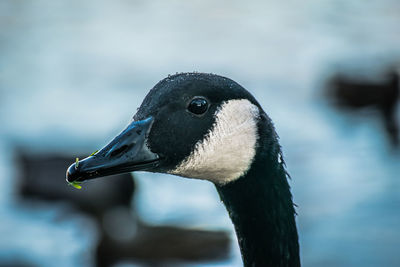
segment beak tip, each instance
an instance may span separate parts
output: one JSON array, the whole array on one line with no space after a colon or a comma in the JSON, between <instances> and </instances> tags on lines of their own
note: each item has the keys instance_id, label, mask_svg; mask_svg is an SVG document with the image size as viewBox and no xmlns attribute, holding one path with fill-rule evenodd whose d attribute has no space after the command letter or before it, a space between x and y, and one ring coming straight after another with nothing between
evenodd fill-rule
<instances>
[{"instance_id":1,"label":"beak tip","mask_svg":"<svg viewBox=\"0 0 400 267\"><path fill-rule=\"evenodd\" d=\"M75 163L71 164L73 165L70 165L66 172L66 181L70 183L75 181L79 178L78 174L79 176L78 168L77 168Z\"/></svg>"}]
</instances>

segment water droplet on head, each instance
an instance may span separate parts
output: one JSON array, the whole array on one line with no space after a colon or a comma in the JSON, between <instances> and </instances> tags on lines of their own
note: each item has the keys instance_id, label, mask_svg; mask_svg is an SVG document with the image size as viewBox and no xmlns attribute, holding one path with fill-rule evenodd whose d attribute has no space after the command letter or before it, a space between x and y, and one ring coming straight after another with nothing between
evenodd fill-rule
<instances>
[{"instance_id":1,"label":"water droplet on head","mask_svg":"<svg viewBox=\"0 0 400 267\"><path fill-rule=\"evenodd\" d=\"M278 156L278 163L280 163L281 164L283 160L282 157L282 156L280 153Z\"/></svg>"}]
</instances>

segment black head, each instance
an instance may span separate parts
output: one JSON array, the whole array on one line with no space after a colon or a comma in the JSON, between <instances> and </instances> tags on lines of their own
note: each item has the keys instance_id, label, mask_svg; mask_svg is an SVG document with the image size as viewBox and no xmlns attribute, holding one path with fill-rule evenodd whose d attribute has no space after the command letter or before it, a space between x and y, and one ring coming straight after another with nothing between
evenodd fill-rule
<instances>
[{"instance_id":1,"label":"black head","mask_svg":"<svg viewBox=\"0 0 400 267\"><path fill-rule=\"evenodd\" d=\"M229 159L249 162L249 157L255 157L250 153L242 159L240 154L248 135L252 135L251 147L258 137L257 120L264 112L253 96L237 83L227 78L212 74L194 73L183 73L166 77L151 89L133 118L133 122L115 139L96 154L70 166L67 172L67 180L71 182L84 180L117 173L138 170L144 170L154 172L172 173L187 177L208 179L198 173L210 168L203 166L203 169L193 170L198 161L204 162L204 158L210 158L210 151L203 152L199 150L216 150L216 146L226 146L222 149L217 148L216 154L221 154L216 157L221 166L211 166L212 172L204 175L212 175L226 171L230 164L234 166L234 162L229 163L225 162ZM221 155L228 153L235 153L235 149L239 155Z\"/></svg>"}]
</instances>

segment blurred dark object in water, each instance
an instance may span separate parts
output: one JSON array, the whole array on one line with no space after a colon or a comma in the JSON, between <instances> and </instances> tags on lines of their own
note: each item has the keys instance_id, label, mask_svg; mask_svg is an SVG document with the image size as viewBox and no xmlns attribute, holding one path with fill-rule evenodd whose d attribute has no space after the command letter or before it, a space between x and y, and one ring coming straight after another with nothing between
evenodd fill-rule
<instances>
[{"instance_id":1,"label":"blurred dark object in water","mask_svg":"<svg viewBox=\"0 0 400 267\"><path fill-rule=\"evenodd\" d=\"M37 265L32 264L34 263L29 263L21 261L21 259L17 259L13 260L5 260L2 262L0 262L0 267L36 267Z\"/></svg>"},{"instance_id":2,"label":"blurred dark object in water","mask_svg":"<svg viewBox=\"0 0 400 267\"><path fill-rule=\"evenodd\" d=\"M126 261L131 260L145 262L152 266L165 266L161 263L183 261L190 262L210 260L220 260L225 258L229 255L230 238L228 233L224 231L211 231L188 229L171 226L151 226L138 222L135 239L130 240L127 242L121 241L108 235L103 235L98 247L96 259L98 260L97 267L106 267L111 266L121 260Z\"/></svg>"},{"instance_id":3,"label":"blurred dark object in water","mask_svg":"<svg viewBox=\"0 0 400 267\"><path fill-rule=\"evenodd\" d=\"M135 186L131 174L126 174L115 175L110 179L103 179L99 180L99 184L93 183L89 183L83 184L83 188L80 190L68 185L64 178L65 174L65 168L73 161L74 157L66 157L56 154L29 154L22 152L18 152L18 159L21 173L18 185L18 193L21 197L49 201L49 202L60 201L68 202L81 211L89 215L96 217L100 221L104 212L117 206L130 206Z\"/></svg>"},{"instance_id":4,"label":"blurred dark object in water","mask_svg":"<svg viewBox=\"0 0 400 267\"><path fill-rule=\"evenodd\" d=\"M329 82L328 96L340 108L354 109L371 108L378 110L384 123L385 129L392 146L398 146L399 142L399 128L396 116L396 111L399 95L399 73L394 69L387 72L385 78L380 81L373 81L344 75L340 74L336 74Z\"/></svg>"},{"instance_id":5,"label":"blurred dark object in water","mask_svg":"<svg viewBox=\"0 0 400 267\"><path fill-rule=\"evenodd\" d=\"M29 154L21 150L17 151L20 175L17 191L22 200L26 199L31 201L33 199L50 202L62 201L69 203L75 208L94 218L98 224L100 237L97 245L96 258L97 266L109 266L121 261L139 261L153 265L163 262L174 261L195 261L218 260L226 259L229 253L230 245L229 233L225 231L212 231L188 229L170 226L151 226L141 221L132 207L132 199L135 189L134 179L131 174L122 174L106 179L100 179L95 183L84 183L82 189L78 190L68 185L64 178L66 169L76 157L72 156L63 156L56 154Z\"/></svg>"}]
</instances>

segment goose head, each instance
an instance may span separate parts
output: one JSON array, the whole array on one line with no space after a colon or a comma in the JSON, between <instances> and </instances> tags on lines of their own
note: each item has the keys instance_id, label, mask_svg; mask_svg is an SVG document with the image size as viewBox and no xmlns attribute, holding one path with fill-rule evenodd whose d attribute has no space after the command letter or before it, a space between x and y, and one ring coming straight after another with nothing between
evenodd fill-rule
<instances>
[{"instance_id":1,"label":"goose head","mask_svg":"<svg viewBox=\"0 0 400 267\"><path fill-rule=\"evenodd\" d=\"M265 115L260 106L253 96L237 83L227 78L212 74L192 73L183 73L167 77L154 86L145 98L130 124L111 142L95 154L71 165L68 169L66 174L68 182L81 182L86 180L118 173L134 171L144 171L166 173L189 178L208 180L218 185L225 185L243 176L249 169L255 157L259 138L259 122Z\"/></svg>"},{"instance_id":2,"label":"goose head","mask_svg":"<svg viewBox=\"0 0 400 267\"><path fill-rule=\"evenodd\" d=\"M167 77L158 83L148 94L130 123L125 130L97 153L71 165L66 174L68 182L81 182L86 180L108 175L139 170L153 172L166 173L189 178L208 180L214 183L222 201L225 205L234 225L242 255L244 266L286 266L296 267L300 266L298 238L295 220L295 212L278 141L272 122L252 95L237 83L227 78L211 74L193 73L184 73Z\"/></svg>"}]
</instances>

